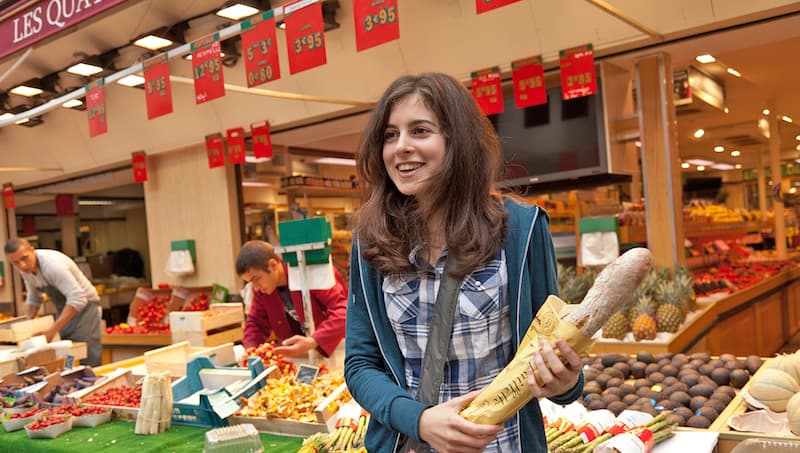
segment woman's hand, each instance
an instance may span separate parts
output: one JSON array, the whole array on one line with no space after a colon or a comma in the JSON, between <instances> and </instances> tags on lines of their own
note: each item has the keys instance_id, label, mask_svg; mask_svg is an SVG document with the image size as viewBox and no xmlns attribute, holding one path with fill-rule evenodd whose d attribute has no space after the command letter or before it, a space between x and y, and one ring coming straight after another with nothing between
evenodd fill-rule
<instances>
[{"instance_id":1,"label":"woman's hand","mask_svg":"<svg viewBox=\"0 0 800 453\"><path fill-rule=\"evenodd\" d=\"M533 395L538 398L544 397L549 398L564 394L575 386L578 381L582 363L580 357L563 339L556 340L556 346L566 360L566 365L561 361L548 341L543 341L541 350L533 352L533 364L541 379L541 386L536 381L533 371L529 369L527 380Z\"/></svg>"},{"instance_id":2,"label":"woman's hand","mask_svg":"<svg viewBox=\"0 0 800 453\"><path fill-rule=\"evenodd\" d=\"M452 452L467 453L473 452L480 453L503 430L503 425L483 425L470 422L460 416L459 412L471 402L481 391L478 390L427 409L422 414L419 421L419 432L420 438L429 444L440 453L448 453Z\"/></svg>"}]
</instances>

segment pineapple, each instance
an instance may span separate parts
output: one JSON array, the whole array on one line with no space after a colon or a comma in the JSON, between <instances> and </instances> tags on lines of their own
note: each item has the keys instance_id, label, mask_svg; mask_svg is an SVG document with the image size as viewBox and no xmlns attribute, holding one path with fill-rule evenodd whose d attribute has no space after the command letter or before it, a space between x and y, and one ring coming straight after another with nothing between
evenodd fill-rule
<instances>
[{"instance_id":1,"label":"pineapple","mask_svg":"<svg viewBox=\"0 0 800 453\"><path fill-rule=\"evenodd\" d=\"M657 327L656 321L654 317L655 309L655 304L652 297L644 295L637 300L635 309L636 316L632 325L632 330L636 341L645 339L650 340L655 339Z\"/></svg>"},{"instance_id":2,"label":"pineapple","mask_svg":"<svg viewBox=\"0 0 800 453\"><path fill-rule=\"evenodd\" d=\"M686 314L683 302L681 298L681 291L676 281L663 282L659 287L658 292L660 303L656 312L657 330L673 333L677 331L685 318Z\"/></svg>"},{"instance_id":3,"label":"pineapple","mask_svg":"<svg viewBox=\"0 0 800 453\"><path fill-rule=\"evenodd\" d=\"M626 316L623 312L619 311L611 315L602 328L602 338L613 338L622 340L630 329L630 324Z\"/></svg>"},{"instance_id":4,"label":"pineapple","mask_svg":"<svg viewBox=\"0 0 800 453\"><path fill-rule=\"evenodd\" d=\"M684 305L684 308L687 313L697 310L697 305L696 298L693 287L692 277L688 274L688 270L684 267L676 272L675 278L676 284L680 291L681 300Z\"/></svg>"},{"instance_id":5,"label":"pineapple","mask_svg":"<svg viewBox=\"0 0 800 453\"><path fill-rule=\"evenodd\" d=\"M597 274L593 271L588 270L579 275L575 275L564 287L561 293L561 298L566 302L572 304L577 304L581 303L586 294L593 284Z\"/></svg>"}]
</instances>

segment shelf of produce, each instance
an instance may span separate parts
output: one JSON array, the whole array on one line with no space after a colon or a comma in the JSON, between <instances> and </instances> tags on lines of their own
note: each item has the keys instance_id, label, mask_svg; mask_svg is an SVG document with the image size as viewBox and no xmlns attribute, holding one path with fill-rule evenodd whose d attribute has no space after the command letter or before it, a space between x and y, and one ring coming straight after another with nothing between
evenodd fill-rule
<instances>
[{"instance_id":1,"label":"shelf of produce","mask_svg":"<svg viewBox=\"0 0 800 453\"><path fill-rule=\"evenodd\" d=\"M143 355L147 351L155 348L172 344L171 334L101 334L101 342L103 349L102 363L105 364Z\"/></svg>"},{"instance_id":2,"label":"shelf of produce","mask_svg":"<svg viewBox=\"0 0 800 453\"><path fill-rule=\"evenodd\" d=\"M757 222L716 223L708 223L684 222L684 236L691 239L704 238L708 238L713 240L720 239L725 239L740 236L752 232L759 232L765 228L769 228L768 224Z\"/></svg>"},{"instance_id":3,"label":"shelf of produce","mask_svg":"<svg viewBox=\"0 0 800 453\"><path fill-rule=\"evenodd\" d=\"M632 354L645 349L653 353L668 352L674 353L704 351L717 355L726 352L742 356L753 354L769 357L800 328L800 281L800 268L793 268L766 279L754 285L721 298L701 308L701 312L682 326L668 341L636 341L630 342L602 339L598 340L593 349L592 353L615 352Z\"/></svg>"},{"instance_id":4,"label":"shelf of produce","mask_svg":"<svg viewBox=\"0 0 800 453\"><path fill-rule=\"evenodd\" d=\"M289 194L300 195L305 195L317 198L337 198L346 197L361 198L362 194L360 189L339 188L320 186L288 186L280 189L279 195L285 195Z\"/></svg>"}]
</instances>

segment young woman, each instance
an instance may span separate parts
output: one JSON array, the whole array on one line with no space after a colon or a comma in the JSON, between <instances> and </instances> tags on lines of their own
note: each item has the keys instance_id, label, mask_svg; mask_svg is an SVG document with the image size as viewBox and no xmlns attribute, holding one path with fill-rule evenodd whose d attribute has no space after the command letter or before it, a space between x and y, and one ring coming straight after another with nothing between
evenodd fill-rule
<instances>
[{"instance_id":1,"label":"young woman","mask_svg":"<svg viewBox=\"0 0 800 453\"><path fill-rule=\"evenodd\" d=\"M457 415L510 361L535 314L548 295L557 293L556 262L546 212L500 196L493 189L500 165L500 147L497 135L466 89L448 75L431 73L402 77L393 82L379 100L366 127L356 159L359 175L371 191L360 212L351 259L351 297L347 309L345 374L351 395L373 416L365 440L369 452L394 452L406 436L426 442L438 452L546 452L546 440L536 398L503 425L478 425ZM459 290L446 362L437 406L415 401L423 369L422 364L437 293L448 255L452 255L446 271L460 281ZM530 374L527 382L535 395L565 404L580 397L583 385L579 356L561 339L553 346L546 344L533 360L545 383L539 387ZM558 360L554 347L567 359L567 365Z\"/></svg>"}]
</instances>

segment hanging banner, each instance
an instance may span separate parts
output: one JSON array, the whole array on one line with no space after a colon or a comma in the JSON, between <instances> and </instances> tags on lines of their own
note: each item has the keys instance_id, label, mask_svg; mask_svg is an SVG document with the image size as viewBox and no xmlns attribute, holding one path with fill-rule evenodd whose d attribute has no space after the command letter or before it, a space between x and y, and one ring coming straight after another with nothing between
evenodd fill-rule
<instances>
[{"instance_id":1,"label":"hanging banner","mask_svg":"<svg viewBox=\"0 0 800 453\"><path fill-rule=\"evenodd\" d=\"M26 215L22 217L22 234L27 235L31 235L36 234L36 224L35 217L31 215Z\"/></svg>"},{"instance_id":2,"label":"hanging banner","mask_svg":"<svg viewBox=\"0 0 800 453\"><path fill-rule=\"evenodd\" d=\"M206 136L206 146L209 168L213 168L220 167L225 165L225 144L222 136L218 133L214 133Z\"/></svg>"},{"instance_id":3,"label":"hanging banner","mask_svg":"<svg viewBox=\"0 0 800 453\"><path fill-rule=\"evenodd\" d=\"M147 181L146 155L144 151L137 151L132 153L132 165L134 177L134 181L138 183L142 183Z\"/></svg>"},{"instance_id":4,"label":"hanging banner","mask_svg":"<svg viewBox=\"0 0 800 453\"><path fill-rule=\"evenodd\" d=\"M250 125L251 131L251 138L253 146L254 156L257 158L271 158L273 154L270 133L270 125L268 121L265 121L260 123L253 123Z\"/></svg>"},{"instance_id":5,"label":"hanging banner","mask_svg":"<svg viewBox=\"0 0 800 453\"><path fill-rule=\"evenodd\" d=\"M284 16L287 50L290 74L295 74L321 65L326 64L326 54L321 4L315 0L298 0L284 6Z\"/></svg>"},{"instance_id":6,"label":"hanging banner","mask_svg":"<svg viewBox=\"0 0 800 453\"><path fill-rule=\"evenodd\" d=\"M58 216L74 216L75 212L74 200L73 195L65 194L61 194L55 196L56 214Z\"/></svg>"},{"instance_id":7,"label":"hanging banner","mask_svg":"<svg viewBox=\"0 0 800 453\"><path fill-rule=\"evenodd\" d=\"M241 29L242 50L244 54L245 67L247 86L252 87L281 78L277 46L275 22L272 9L261 14L242 22Z\"/></svg>"},{"instance_id":8,"label":"hanging banner","mask_svg":"<svg viewBox=\"0 0 800 453\"><path fill-rule=\"evenodd\" d=\"M15 208L15 201L13 187L12 183L4 183L2 188L4 205L5 209L11 209Z\"/></svg>"},{"instance_id":9,"label":"hanging banner","mask_svg":"<svg viewBox=\"0 0 800 453\"><path fill-rule=\"evenodd\" d=\"M511 62L515 101L516 108L523 108L547 103L547 97L541 55Z\"/></svg>"},{"instance_id":10,"label":"hanging banner","mask_svg":"<svg viewBox=\"0 0 800 453\"><path fill-rule=\"evenodd\" d=\"M355 27L356 45L359 52L399 38L399 25L397 0L353 0Z\"/></svg>"},{"instance_id":11,"label":"hanging banner","mask_svg":"<svg viewBox=\"0 0 800 453\"><path fill-rule=\"evenodd\" d=\"M485 12L517 2L521 0L475 0L476 4L476 10L477 14L485 13Z\"/></svg>"},{"instance_id":12,"label":"hanging banner","mask_svg":"<svg viewBox=\"0 0 800 453\"><path fill-rule=\"evenodd\" d=\"M224 81L221 56L221 48L219 40L219 34L216 33L191 43L193 73L196 105L224 96L225 94Z\"/></svg>"},{"instance_id":13,"label":"hanging banner","mask_svg":"<svg viewBox=\"0 0 800 453\"><path fill-rule=\"evenodd\" d=\"M500 75L500 71L498 67L491 68L478 71L472 73L472 92L475 100L485 115L490 115L504 112L503 96Z\"/></svg>"},{"instance_id":14,"label":"hanging banner","mask_svg":"<svg viewBox=\"0 0 800 453\"><path fill-rule=\"evenodd\" d=\"M107 121L103 83L103 78L86 86L87 91L86 101L89 129L89 136L94 137L103 134L107 132Z\"/></svg>"},{"instance_id":15,"label":"hanging banner","mask_svg":"<svg viewBox=\"0 0 800 453\"><path fill-rule=\"evenodd\" d=\"M562 99L567 100L594 94L597 92L596 79L596 73L593 54L593 48L591 44L560 51L560 63L562 90Z\"/></svg>"},{"instance_id":16,"label":"hanging banner","mask_svg":"<svg viewBox=\"0 0 800 453\"><path fill-rule=\"evenodd\" d=\"M226 131L226 145L229 164L245 163L245 133L243 128L234 128Z\"/></svg>"},{"instance_id":17,"label":"hanging banner","mask_svg":"<svg viewBox=\"0 0 800 453\"><path fill-rule=\"evenodd\" d=\"M153 119L173 112L173 106L171 94L171 87L167 53L165 53L145 61L143 65L145 84L144 83L148 119Z\"/></svg>"}]
</instances>

